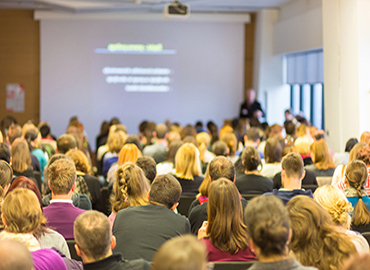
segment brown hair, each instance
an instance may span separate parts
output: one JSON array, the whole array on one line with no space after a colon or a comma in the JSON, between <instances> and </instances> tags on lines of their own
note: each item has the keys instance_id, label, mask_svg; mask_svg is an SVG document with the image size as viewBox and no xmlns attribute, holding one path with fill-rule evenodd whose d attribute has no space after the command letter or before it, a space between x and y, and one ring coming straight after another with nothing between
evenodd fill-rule
<instances>
[{"instance_id":1,"label":"brown hair","mask_svg":"<svg viewBox=\"0 0 370 270\"><path fill-rule=\"evenodd\" d=\"M370 147L366 147L359 149L359 150L356 155L356 160L360 160L364 162L366 166L370 166Z\"/></svg>"},{"instance_id":2,"label":"brown hair","mask_svg":"<svg viewBox=\"0 0 370 270\"><path fill-rule=\"evenodd\" d=\"M6 162L2 160L0 160L0 198L1 198L5 195L4 193L4 189L8 184L9 186L13 178L13 171L10 165Z\"/></svg>"},{"instance_id":3,"label":"brown hair","mask_svg":"<svg viewBox=\"0 0 370 270\"><path fill-rule=\"evenodd\" d=\"M244 169L248 171L252 171L257 170L258 166L262 165L261 164L261 160L258 150L251 146L247 146L243 151L241 156L242 162Z\"/></svg>"},{"instance_id":4,"label":"brown hair","mask_svg":"<svg viewBox=\"0 0 370 270\"><path fill-rule=\"evenodd\" d=\"M313 142L310 147L310 151L312 152L314 164L319 170L326 170L330 168L334 168L336 167L333 161L327 145L325 141L326 140L321 139L320 140Z\"/></svg>"},{"instance_id":5,"label":"brown hair","mask_svg":"<svg viewBox=\"0 0 370 270\"><path fill-rule=\"evenodd\" d=\"M230 254L235 254L241 250L245 250L248 246L246 228L243 219L243 213L242 206L237 188L229 179L222 178L211 183L209 190L208 207L208 219L207 234L212 244L219 249Z\"/></svg>"},{"instance_id":6,"label":"brown hair","mask_svg":"<svg viewBox=\"0 0 370 270\"><path fill-rule=\"evenodd\" d=\"M180 140L174 140L169 143L168 150L167 154L166 161L171 162L174 164L175 164L175 157L178 150L183 144L184 143Z\"/></svg>"},{"instance_id":7,"label":"brown hair","mask_svg":"<svg viewBox=\"0 0 370 270\"><path fill-rule=\"evenodd\" d=\"M103 214L97 211L91 210L83 213L77 217L74 223L74 238L77 245L81 250L88 258L92 258L97 261L105 258L108 253L110 249L111 239L112 234L109 221L107 217Z\"/></svg>"},{"instance_id":8,"label":"brown hair","mask_svg":"<svg viewBox=\"0 0 370 270\"><path fill-rule=\"evenodd\" d=\"M353 215L353 223L357 226L361 224L368 224L370 221L370 213L362 198L362 192L361 192L364 188L365 181L368 179L368 170L365 163L359 160L355 160L347 164L345 172L345 177L350 187L354 188L357 192L359 198L358 202L355 207Z\"/></svg>"},{"instance_id":9,"label":"brown hair","mask_svg":"<svg viewBox=\"0 0 370 270\"><path fill-rule=\"evenodd\" d=\"M47 174L51 190L55 194L68 194L72 188L73 185L76 179L76 171L74 163L70 160L62 158L55 161L48 166Z\"/></svg>"},{"instance_id":10,"label":"brown hair","mask_svg":"<svg viewBox=\"0 0 370 270\"><path fill-rule=\"evenodd\" d=\"M251 237L256 246L260 248L261 252L264 256L277 255L286 255L286 250L287 242L289 238L290 224L288 212L282 201L275 196L269 195L265 196L260 196L252 199L247 205L244 214L244 219L246 223L249 236Z\"/></svg>"},{"instance_id":11,"label":"brown hair","mask_svg":"<svg viewBox=\"0 0 370 270\"><path fill-rule=\"evenodd\" d=\"M207 265L207 257L205 245L201 242L197 240L195 236L189 235L183 236L178 236L171 239L164 243L160 248L154 257L152 265L152 270L205 270Z\"/></svg>"},{"instance_id":12,"label":"brown hair","mask_svg":"<svg viewBox=\"0 0 370 270\"><path fill-rule=\"evenodd\" d=\"M70 149L66 154L66 156L70 157L73 162L74 162L76 169L76 171L79 171L88 175L91 169L87 156L80 150L76 149Z\"/></svg>"},{"instance_id":13,"label":"brown hair","mask_svg":"<svg viewBox=\"0 0 370 270\"><path fill-rule=\"evenodd\" d=\"M12 144L11 150L12 154L12 167L14 171L23 172L27 170L31 163L31 158L27 142L23 139L19 138L16 138Z\"/></svg>"},{"instance_id":14,"label":"brown hair","mask_svg":"<svg viewBox=\"0 0 370 270\"><path fill-rule=\"evenodd\" d=\"M6 195L2 208L2 211L6 225L6 231L13 233L32 233L36 231L41 225L41 224L46 222L39 204L39 202L34 192L30 190L23 188L18 188Z\"/></svg>"},{"instance_id":15,"label":"brown hair","mask_svg":"<svg viewBox=\"0 0 370 270\"><path fill-rule=\"evenodd\" d=\"M176 203L179 201L182 191L181 185L177 179L173 176L169 174L164 175L160 175L156 177L151 185L149 195L149 202L152 203L162 204L169 209Z\"/></svg>"},{"instance_id":16,"label":"brown hair","mask_svg":"<svg viewBox=\"0 0 370 270\"><path fill-rule=\"evenodd\" d=\"M69 134L62 134L57 140L57 147L58 153L63 154L64 154L70 150L71 149L73 149L77 147L77 143L75 137Z\"/></svg>"},{"instance_id":17,"label":"brown hair","mask_svg":"<svg viewBox=\"0 0 370 270\"><path fill-rule=\"evenodd\" d=\"M234 181L235 177L235 168L232 162L225 157L223 156L219 156L212 159L212 160L209 164L208 169L209 167L209 174L211 181L214 181L219 179L223 177L231 181Z\"/></svg>"},{"instance_id":18,"label":"brown hair","mask_svg":"<svg viewBox=\"0 0 370 270\"><path fill-rule=\"evenodd\" d=\"M282 147L278 139L279 138L274 137L276 138L271 138L267 139L264 151L264 155L266 163L270 163L281 162L281 157Z\"/></svg>"},{"instance_id":19,"label":"brown hair","mask_svg":"<svg viewBox=\"0 0 370 270\"><path fill-rule=\"evenodd\" d=\"M293 177L297 178L301 178L303 173L304 168L304 164L303 160L299 154L293 152L288 154L283 158L282 163L282 168L285 172L288 178Z\"/></svg>"},{"instance_id":20,"label":"brown hair","mask_svg":"<svg viewBox=\"0 0 370 270\"><path fill-rule=\"evenodd\" d=\"M352 162L350 161L356 160L357 153L363 148L365 148L369 146L366 143L362 142L358 142L358 143L354 145L354 146L351 150L349 154L349 162Z\"/></svg>"},{"instance_id":21,"label":"brown hair","mask_svg":"<svg viewBox=\"0 0 370 270\"><path fill-rule=\"evenodd\" d=\"M238 147L237 142L238 144L237 139L234 133L226 132L228 133L225 133L220 136L220 140L226 143L226 144L229 149L229 154L230 156L234 156Z\"/></svg>"},{"instance_id":22,"label":"brown hair","mask_svg":"<svg viewBox=\"0 0 370 270\"><path fill-rule=\"evenodd\" d=\"M202 196L208 197L209 186L211 182L210 180L209 171L209 164L208 164L205 176L199 188L199 195L198 193L197 197Z\"/></svg>"},{"instance_id":23,"label":"brown hair","mask_svg":"<svg viewBox=\"0 0 370 270\"><path fill-rule=\"evenodd\" d=\"M117 130L119 131L111 132L109 133L107 141L108 148L109 152L114 153L119 153L124 144L126 140L126 135L123 131Z\"/></svg>"},{"instance_id":24,"label":"brown hair","mask_svg":"<svg viewBox=\"0 0 370 270\"><path fill-rule=\"evenodd\" d=\"M126 163L127 162L131 162L135 163L139 157L143 156L141 152L136 145L132 143L128 143L123 146L119 153L118 164L120 166Z\"/></svg>"},{"instance_id":25,"label":"brown hair","mask_svg":"<svg viewBox=\"0 0 370 270\"><path fill-rule=\"evenodd\" d=\"M224 141L218 140L212 144L212 152L217 156L221 156L219 155L226 156L228 155L228 148L227 144Z\"/></svg>"},{"instance_id":26,"label":"brown hair","mask_svg":"<svg viewBox=\"0 0 370 270\"><path fill-rule=\"evenodd\" d=\"M315 267L322 270L334 270L341 269L344 261L352 255L357 253L356 248L348 236L344 233L340 232L338 227L334 224L329 215L318 203L308 196L300 195L294 197L287 203L287 207L292 225L293 233L289 248L293 251L296 258L302 265Z\"/></svg>"},{"instance_id":27,"label":"brown hair","mask_svg":"<svg viewBox=\"0 0 370 270\"><path fill-rule=\"evenodd\" d=\"M136 162L136 165L141 168L145 176L150 182L150 183L155 179L157 172L156 168L156 164L155 160L151 157L147 156L142 156L144 157L139 157Z\"/></svg>"},{"instance_id":28,"label":"brown hair","mask_svg":"<svg viewBox=\"0 0 370 270\"><path fill-rule=\"evenodd\" d=\"M120 210L126 208L130 206L134 206L145 205L149 203L147 197L150 187L148 181L144 175L142 170L136 165L130 162L128 162L116 169L115 176L116 179L113 185L114 193L111 197L112 210L115 214Z\"/></svg>"}]
</instances>

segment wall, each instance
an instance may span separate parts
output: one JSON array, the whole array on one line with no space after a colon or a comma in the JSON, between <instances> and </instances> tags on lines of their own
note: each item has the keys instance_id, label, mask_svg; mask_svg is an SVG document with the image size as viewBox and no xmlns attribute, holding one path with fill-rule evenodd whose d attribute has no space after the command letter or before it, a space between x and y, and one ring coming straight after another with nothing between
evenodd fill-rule
<instances>
[{"instance_id":1,"label":"wall","mask_svg":"<svg viewBox=\"0 0 370 270\"><path fill-rule=\"evenodd\" d=\"M40 69L39 22L33 20L33 11L29 10L0 10L0 66L0 119L7 115L13 115L21 125L28 120L31 119L38 123L39 119L39 103ZM24 85L25 93L25 109L24 113L6 112L6 85L9 83L19 83Z\"/></svg>"}]
</instances>

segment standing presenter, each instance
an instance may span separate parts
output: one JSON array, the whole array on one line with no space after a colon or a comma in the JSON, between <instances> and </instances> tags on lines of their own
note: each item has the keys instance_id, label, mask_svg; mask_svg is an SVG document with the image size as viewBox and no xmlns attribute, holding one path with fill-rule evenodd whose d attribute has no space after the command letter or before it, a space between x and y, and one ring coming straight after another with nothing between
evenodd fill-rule
<instances>
[{"instance_id":1,"label":"standing presenter","mask_svg":"<svg viewBox=\"0 0 370 270\"><path fill-rule=\"evenodd\" d=\"M245 90L245 101L241 104L240 111L240 116L239 114L240 119L250 119L254 118L258 119L260 117L264 116L264 113L261 107L261 105L255 98L256 94L254 90L250 88Z\"/></svg>"}]
</instances>

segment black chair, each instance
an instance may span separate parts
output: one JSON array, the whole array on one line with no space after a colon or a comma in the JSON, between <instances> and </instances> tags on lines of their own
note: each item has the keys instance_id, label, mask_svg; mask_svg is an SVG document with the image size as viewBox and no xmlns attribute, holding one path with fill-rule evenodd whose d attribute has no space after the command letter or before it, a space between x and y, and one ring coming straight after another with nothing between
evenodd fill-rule
<instances>
[{"instance_id":1,"label":"black chair","mask_svg":"<svg viewBox=\"0 0 370 270\"><path fill-rule=\"evenodd\" d=\"M188 212L191 204L195 199L196 197L193 195L183 195L180 197L179 204L177 207L178 212L183 215L188 216Z\"/></svg>"},{"instance_id":2,"label":"black chair","mask_svg":"<svg viewBox=\"0 0 370 270\"><path fill-rule=\"evenodd\" d=\"M74 245L76 244L75 240L66 240L70 253L72 259L79 261L82 261L81 257L78 256L76 252L75 247Z\"/></svg>"},{"instance_id":3,"label":"black chair","mask_svg":"<svg viewBox=\"0 0 370 270\"><path fill-rule=\"evenodd\" d=\"M255 197L260 196L263 194L261 193L248 193L246 194L241 194L241 195L244 199L249 201L250 200L254 198Z\"/></svg>"},{"instance_id":4,"label":"black chair","mask_svg":"<svg viewBox=\"0 0 370 270\"><path fill-rule=\"evenodd\" d=\"M99 209L101 209L104 214L108 216L110 215L112 211L111 212L110 195L109 188L107 187L103 187L101 190L101 197L99 201L100 204Z\"/></svg>"},{"instance_id":5,"label":"black chair","mask_svg":"<svg viewBox=\"0 0 370 270\"><path fill-rule=\"evenodd\" d=\"M40 192L41 194L42 192L42 186L41 173L38 171L33 171L34 176L36 181L37 186Z\"/></svg>"},{"instance_id":6,"label":"black chair","mask_svg":"<svg viewBox=\"0 0 370 270\"><path fill-rule=\"evenodd\" d=\"M313 194L315 191L318 187L317 185L302 185L302 188L306 190L311 190Z\"/></svg>"},{"instance_id":7,"label":"black chair","mask_svg":"<svg viewBox=\"0 0 370 270\"><path fill-rule=\"evenodd\" d=\"M362 234L365 238L367 241L370 247L370 232L362 232Z\"/></svg>"},{"instance_id":8,"label":"black chair","mask_svg":"<svg viewBox=\"0 0 370 270\"><path fill-rule=\"evenodd\" d=\"M245 270L251 267L254 263L254 261L226 261L224 262L215 262L209 263L209 264L213 270Z\"/></svg>"}]
</instances>

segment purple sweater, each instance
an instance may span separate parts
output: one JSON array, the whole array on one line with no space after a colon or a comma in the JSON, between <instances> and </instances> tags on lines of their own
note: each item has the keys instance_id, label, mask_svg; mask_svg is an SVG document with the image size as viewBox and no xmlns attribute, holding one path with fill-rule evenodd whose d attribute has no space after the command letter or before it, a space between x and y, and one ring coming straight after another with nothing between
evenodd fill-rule
<instances>
[{"instance_id":1,"label":"purple sweater","mask_svg":"<svg viewBox=\"0 0 370 270\"><path fill-rule=\"evenodd\" d=\"M41 249L31 252L31 253L35 270L67 270L67 268L62 258L57 252L52 249Z\"/></svg>"},{"instance_id":2,"label":"purple sweater","mask_svg":"<svg viewBox=\"0 0 370 270\"><path fill-rule=\"evenodd\" d=\"M44 215L47 220L47 225L51 227L56 229L65 239L74 239L73 230L74 222L77 217L85 211L76 207L71 203L65 202L53 202L48 206L43 208Z\"/></svg>"}]
</instances>

